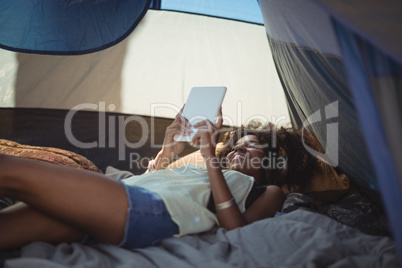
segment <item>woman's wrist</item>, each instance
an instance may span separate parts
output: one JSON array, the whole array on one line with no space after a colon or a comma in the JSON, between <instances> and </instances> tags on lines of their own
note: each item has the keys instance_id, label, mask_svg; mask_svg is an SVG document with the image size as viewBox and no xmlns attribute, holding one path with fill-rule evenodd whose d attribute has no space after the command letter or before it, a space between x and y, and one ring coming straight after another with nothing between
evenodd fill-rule
<instances>
[{"instance_id":1,"label":"woman's wrist","mask_svg":"<svg viewBox=\"0 0 402 268\"><path fill-rule=\"evenodd\" d=\"M215 156L204 157L205 165L206 163L207 168L217 169L221 169L221 167L219 159L214 155Z\"/></svg>"},{"instance_id":2,"label":"woman's wrist","mask_svg":"<svg viewBox=\"0 0 402 268\"><path fill-rule=\"evenodd\" d=\"M163 150L161 150L157 155L153 161L153 167L155 170L159 170L164 169L169 165L173 158L171 154L169 153L167 153Z\"/></svg>"}]
</instances>

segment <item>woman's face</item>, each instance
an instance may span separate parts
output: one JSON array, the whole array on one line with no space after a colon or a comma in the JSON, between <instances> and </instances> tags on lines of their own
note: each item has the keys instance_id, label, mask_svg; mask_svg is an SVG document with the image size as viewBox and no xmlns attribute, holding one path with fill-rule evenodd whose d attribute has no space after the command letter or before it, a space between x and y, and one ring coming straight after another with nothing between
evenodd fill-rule
<instances>
[{"instance_id":1,"label":"woman's face","mask_svg":"<svg viewBox=\"0 0 402 268\"><path fill-rule=\"evenodd\" d=\"M262 173L261 170L261 166L262 160L264 156L264 152L261 145L256 135L246 135L238 140L232 150L227 156L227 158L229 165L229 169L238 171L249 176L253 176L256 181L260 182Z\"/></svg>"}]
</instances>

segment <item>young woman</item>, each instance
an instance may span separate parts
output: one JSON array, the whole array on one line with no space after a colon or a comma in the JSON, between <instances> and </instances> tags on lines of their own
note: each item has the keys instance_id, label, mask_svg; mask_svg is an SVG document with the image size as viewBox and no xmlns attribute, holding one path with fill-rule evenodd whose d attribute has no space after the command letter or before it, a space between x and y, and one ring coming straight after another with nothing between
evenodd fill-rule
<instances>
[{"instance_id":1,"label":"young woman","mask_svg":"<svg viewBox=\"0 0 402 268\"><path fill-rule=\"evenodd\" d=\"M215 155L217 137L222 124L222 118L215 125L207 120L194 126L201 127L191 142L199 146L206 165L205 170L187 166L171 170L166 168L176 155L183 151L185 143L173 141L174 135L182 133L190 134L191 130L187 122L179 113L173 123L167 128L162 149L151 164L147 173L117 182L111 180L100 174L33 161L4 155L0 155L0 197L9 197L22 202L0 212L0 250L17 248L34 241L42 241L53 243L82 241L88 235L97 242L114 244L130 248L150 246L156 241L164 238L205 231L217 224L224 228L234 229L274 215L281 207L285 197L278 185L262 186L269 181L267 167L263 165L267 160L267 144L263 144L258 134L248 134L243 131L233 144L227 142L224 149L225 155L219 158ZM286 163L276 171L281 177L287 168ZM227 171L222 169L222 159L226 159Z\"/></svg>"}]
</instances>

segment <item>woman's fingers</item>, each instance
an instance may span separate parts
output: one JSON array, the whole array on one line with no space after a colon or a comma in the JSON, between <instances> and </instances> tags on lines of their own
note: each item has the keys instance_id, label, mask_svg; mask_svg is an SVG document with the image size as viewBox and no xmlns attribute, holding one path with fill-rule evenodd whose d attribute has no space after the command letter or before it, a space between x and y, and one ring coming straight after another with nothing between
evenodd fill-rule
<instances>
[{"instance_id":1,"label":"woman's fingers","mask_svg":"<svg viewBox=\"0 0 402 268\"><path fill-rule=\"evenodd\" d=\"M171 130L176 130L191 131L191 127L190 124L188 124L178 121L179 122L174 122L169 126L167 128L167 130L173 131Z\"/></svg>"},{"instance_id":2,"label":"woman's fingers","mask_svg":"<svg viewBox=\"0 0 402 268\"><path fill-rule=\"evenodd\" d=\"M187 124L189 124L188 120L182 115L183 110L185 106L184 104L183 106L176 116L174 121L182 121Z\"/></svg>"},{"instance_id":3,"label":"woman's fingers","mask_svg":"<svg viewBox=\"0 0 402 268\"><path fill-rule=\"evenodd\" d=\"M184 108L184 105L176 116L175 119L171 125L167 127L166 134L170 134L168 135L171 136L174 134L182 134L186 136L187 136L192 132L190 123L188 121L183 115L182 117L182 112Z\"/></svg>"},{"instance_id":4,"label":"woman's fingers","mask_svg":"<svg viewBox=\"0 0 402 268\"><path fill-rule=\"evenodd\" d=\"M177 116L176 114L175 120L172 122L179 122L184 125L188 125L186 124L190 125L190 124L186 118L180 114L178 114Z\"/></svg>"},{"instance_id":5,"label":"woman's fingers","mask_svg":"<svg viewBox=\"0 0 402 268\"><path fill-rule=\"evenodd\" d=\"M185 134L190 133L192 132L191 125L187 119L180 114L178 114L173 122L168 128L168 129L173 131L178 129Z\"/></svg>"},{"instance_id":6,"label":"woman's fingers","mask_svg":"<svg viewBox=\"0 0 402 268\"><path fill-rule=\"evenodd\" d=\"M216 127L220 129L221 129L223 122L222 107L221 105L218 112Z\"/></svg>"},{"instance_id":7,"label":"woman's fingers","mask_svg":"<svg viewBox=\"0 0 402 268\"><path fill-rule=\"evenodd\" d=\"M203 127L203 126L210 130L220 129L222 127L223 121L222 110L222 106L220 106L218 113L216 124L211 123L208 119L204 120L198 123L193 126L189 123L188 119L183 116L182 117L182 112L185 106L183 106L177 115L174 122L179 122L183 125L182 128L187 129L191 129L192 127L196 128Z\"/></svg>"},{"instance_id":8,"label":"woman's fingers","mask_svg":"<svg viewBox=\"0 0 402 268\"><path fill-rule=\"evenodd\" d=\"M184 104L176 116L176 117L181 116L185 106L185 104Z\"/></svg>"},{"instance_id":9,"label":"woman's fingers","mask_svg":"<svg viewBox=\"0 0 402 268\"><path fill-rule=\"evenodd\" d=\"M213 137L216 133L208 131L206 128L199 128L197 132L193 138L191 142L192 145L200 149L201 155L205 158L214 157L215 155L215 151L216 145Z\"/></svg>"},{"instance_id":10,"label":"woman's fingers","mask_svg":"<svg viewBox=\"0 0 402 268\"><path fill-rule=\"evenodd\" d=\"M197 132L193 138L192 142L194 145L198 145L202 144L206 145L212 142L210 141L215 141L215 135L219 134L219 129L212 123L208 120L204 120L194 125L194 127L198 129Z\"/></svg>"},{"instance_id":11,"label":"woman's fingers","mask_svg":"<svg viewBox=\"0 0 402 268\"><path fill-rule=\"evenodd\" d=\"M185 136L189 136L193 131L190 127L183 126L180 122L176 122L169 126L166 130L165 139L165 143L172 143L175 135Z\"/></svg>"},{"instance_id":12,"label":"woman's fingers","mask_svg":"<svg viewBox=\"0 0 402 268\"><path fill-rule=\"evenodd\" d=\"M193 126L195 128L205 128L209 130L216 129L216 127L213 123L206 119L207 120L204 120L198 123Z\"/></svg>"}]
</instances>

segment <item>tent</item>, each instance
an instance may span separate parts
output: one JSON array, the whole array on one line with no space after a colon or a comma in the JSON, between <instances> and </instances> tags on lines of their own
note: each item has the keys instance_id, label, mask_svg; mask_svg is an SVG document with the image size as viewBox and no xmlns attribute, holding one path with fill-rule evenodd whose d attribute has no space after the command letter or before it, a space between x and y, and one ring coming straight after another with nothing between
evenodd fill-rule
<instances>
[{"instance_id":1,"label":"tent","mask_svg":"<svg viewBox=\"0 0 402 268\"><path fill-rule=\"evenodd\" d=\"M283 91L273 63L262 22L262 16L257 2L249 1L252 8L248 17L225 20L210 16L197 16L182 12L166 11L180 9L182 2L162 4L163 10L149 9L147 1L122 1L115 7L112 1L102 1L98 6L90 7L88 3L68 2L66 9L62 2L35 2L36 13L32 13L32 6L17 3L3 4L3 13L14 12L22 16L2 16L1 31L3 42L0 42L4 76L1 82L1 106L13 109L3 109L4 117L15 117L12 126L4 127L3 131L13 132L16 141L27 144L43 146L52 146L71 150L87 156L102 168L110 164L127 169L131 168L126 160L130 157L127 149L124 156L119 155L119 135L133 134L121 139L123 146L140 147L141 137L132 131L144 122L138 117L125 120L124 130L118 131L119 115L137 115L149 122L151 116L158 118L155 128L148 129L152 151L140 154L151 157L160 149L167 118L173 118L184 103L191 88L195 86L213 86L222 85L228 88L223 107L226 125L241 125L255 119L286 124L290 120ZM71 141L66 139L64 129L65 113L71 109L80 110L70 117L74 121ZM32 128L20 128L24 124L31 124L34 119L50 126L39 128L48 130L32 137ZM71 143L89 143L95 141L108 152L105 158L99 159L97 151L87 146L75 146ZM241 15L243 0L228 13ZM32 22L42 27L40 32L25 27ZM105 111L103 123L99 121L95 111ZM101 30L102 25L96 25L95 18L100 18L107 30ZM108 137L110 128L116 129L115 137ZM55 16L62 25L55 29ZM54 113L50 122L44 113ZM251 19L255 20L247 24L239 20ZM114 119L116 126L108 125ZM212 5L209 10L218 8ZM134 169L135 173L144 171ZM19 17L26 19L25 24ZM103 128L97 124L106 124ZM254 97L250 99L250 91Z\"/></svg>"},{"instance_id":2,"label":"tent","mask_svg":"<svg viewBox=\"0 0 402 268\"><path fill-rule=\"evenodd\" d=\"M207 86L224 85L229 88L223 107L226 125L243 125L254 119L302 127L312 130L326 150L326 154L320 155L340 171L344 172L378 203L384 207L400 259L402 255L402 168L400 164L402 160L401 80L402 68L401 34L402 6L398 1L379 2L354 0L346 2L326 0L286 1L263 0L201 1L157 0L151 1L43 1L3 1L0 5L0 106L0 137L31 145L59 147L80 153L102 168L111 163L120 168L127 168L136 174L142 172L143 168L133 166L132 151L143 157L152 157L159 150L163 131L180 108L192 86ZM72 126L70 133L66 133L66 123Z\"/></svg>"}]
</instances>

